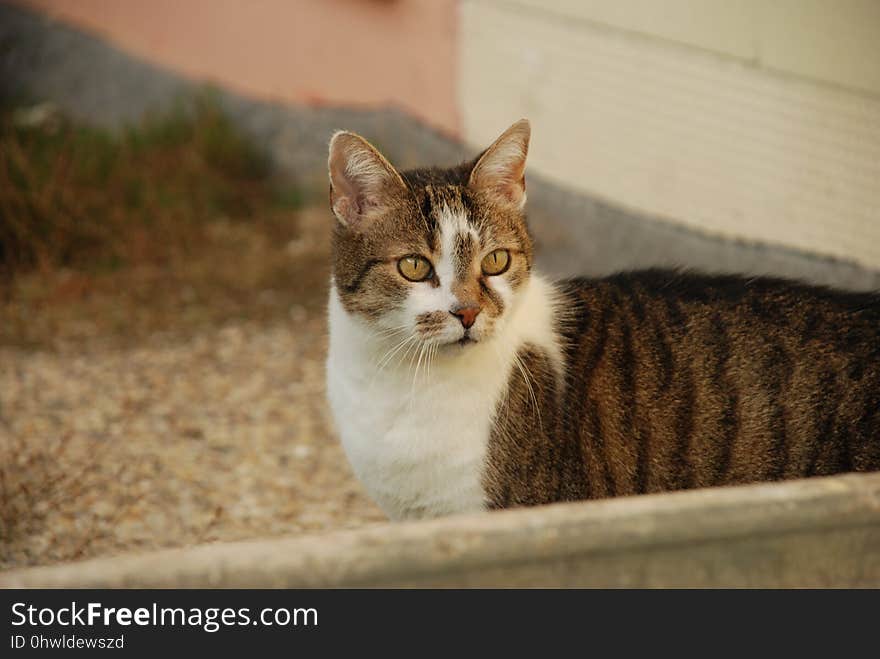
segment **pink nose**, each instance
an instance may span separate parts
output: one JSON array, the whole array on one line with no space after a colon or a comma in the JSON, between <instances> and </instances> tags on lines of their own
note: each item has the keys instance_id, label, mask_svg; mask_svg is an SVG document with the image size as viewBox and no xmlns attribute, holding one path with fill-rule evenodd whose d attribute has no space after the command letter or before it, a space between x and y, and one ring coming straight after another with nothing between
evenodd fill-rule
<instances>
[{"instance_id":1,"label":"pink nose","mask_svg":"<svg viewBox=\"0 0 880 659\"><path fill-rule=\"evenodd\" d=\"M474 323L477 316L480 312L481 308L477 306L465 306L449 312L451 313L459 318L464 328L470 328Z\"/></svg>"}]
</instances>

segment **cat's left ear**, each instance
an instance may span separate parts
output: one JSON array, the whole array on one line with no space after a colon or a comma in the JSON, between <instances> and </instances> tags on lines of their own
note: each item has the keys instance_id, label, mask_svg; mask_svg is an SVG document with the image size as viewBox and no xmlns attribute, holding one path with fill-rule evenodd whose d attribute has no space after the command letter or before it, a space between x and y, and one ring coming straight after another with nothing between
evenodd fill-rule
<instances>
[{"instance_id":1,"label":"cat's left ear","mask_svg":"<svg viewBox=\"0 0 880 659\"><path fill-rule=\"evenodd\" d=\"M473 188L488 194L501 203L512 204L518 208L522 208L526 202L525 181L524 174L530 136L530 124L528 120L522 119L510 127L484 152L475 165L470 174L469 185Z\"/></svg>"},{"instance_id":2,"label":"cat's left ear","mask_svg":"<svg viewBox=\"0 0 880 659\"><path fill-rule=\"evenodd\" d=\"M351 132L339 131L333 135L329 148L328 166L330 182L330 202L333 213L344 226L361 231L368 226L370 218L383 211L395 194L406 193L406 186L400 175L382 154L361 136Z\"/></svg>"}]
</instances>

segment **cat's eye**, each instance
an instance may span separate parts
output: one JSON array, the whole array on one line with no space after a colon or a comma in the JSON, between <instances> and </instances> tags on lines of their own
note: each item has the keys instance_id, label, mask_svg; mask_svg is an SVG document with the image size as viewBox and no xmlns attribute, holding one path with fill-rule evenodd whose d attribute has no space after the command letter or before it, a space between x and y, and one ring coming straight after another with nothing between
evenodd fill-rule
<instances>
[{"instance_id":1,"label":"cat's eye","mask_svg":"<svg viewBox=\"0 0 880 659\"><path fill-rule=\"evenodd\" d=\"M485 256L481 264L482 271L485 275L492 276L503 274L508 269L510 262L510 256L508 251L503 249L498 249Z\"/></svg>"},{"instance_id":2,"label":"cat's eye","mask_svg":"<svg viewBox=\"0 0 880 659\"><path fill-rule=\"evenodd\" d=\"M429 278L433 273L433 269L429 261L421 256L413 255L401 258L398 262L398 270L402 276L408 280L415 282L423 281Z\"/></svg>"}]
</instances>

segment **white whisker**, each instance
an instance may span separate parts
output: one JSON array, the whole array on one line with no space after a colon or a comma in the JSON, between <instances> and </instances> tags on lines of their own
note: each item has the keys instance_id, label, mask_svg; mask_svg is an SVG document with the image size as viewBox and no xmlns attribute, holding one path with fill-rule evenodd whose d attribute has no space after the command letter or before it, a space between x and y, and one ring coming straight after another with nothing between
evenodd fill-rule
<instances>
[{"instance_id":1,"label":"white whisker","mask_svg":"<svg viewBox=\"0 0 880 659\"><path fill-rule=\"evenodd\" d=\"M405 338L388 351L385 354L380 361L370 381L370 387L374 384L376 379L389 364L391 363L395 356L400 354L403 349L403 353L397 360L398 364L408 352L410 348L418 339L414 336L410 335Z\"/></svg>"},{"instance_id":2,"label":"white whisker","mask_svg":"<svg viewBox=\"0 0 880 659\"><path fill-rule=\"evenodd\" d=\"M531 378L531 374L528 368L517 353L513 352L513 359L514 363L518 368L522 375L526 385L537 416L540 430L543 430L543 426L540 407L538 403L536 395L530 379Z\"/></svg>"},{"instance_id":3,"label":"white whisker","mask_svg":"<svg viewBox=\"0 0 880 659\"><path fill-rule=\"evenodd\" d=\"M412 408L412 404L415 396L416 383L423 356L427 345L423 342L418 346L417 356L418 356L413 373L413 377L409 397L410 408ZM416 355L414 353L414 360Z\"/></svg>"}]
</instances>

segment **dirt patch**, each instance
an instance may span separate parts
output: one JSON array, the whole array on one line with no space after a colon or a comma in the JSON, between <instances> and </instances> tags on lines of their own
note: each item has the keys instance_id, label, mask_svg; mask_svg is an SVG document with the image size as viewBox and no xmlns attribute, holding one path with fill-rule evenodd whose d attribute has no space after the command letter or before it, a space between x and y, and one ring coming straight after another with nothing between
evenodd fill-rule
<instances>
[{"instance_id":1,"label":"dirt patch","mask_svg":"<svg viewBox=\"0 0 880 659\"><path fill-rule=\"evenodd\" d=\"M289 240L276 241L258 226L217 224L212 239L184 265L154 272L135 269L113 275L89 276L74 272L33 275L20 281L4 308L3 344L0 348L0 526L0 567L42 564L132 550L350 527L384 518L354 478L336 438L325 399L323 366L326 350L325 302L327 293L329 214L322 208L293 213ZM79 292L56 288L78 286Z\"/></svg>"}]
</instances>

